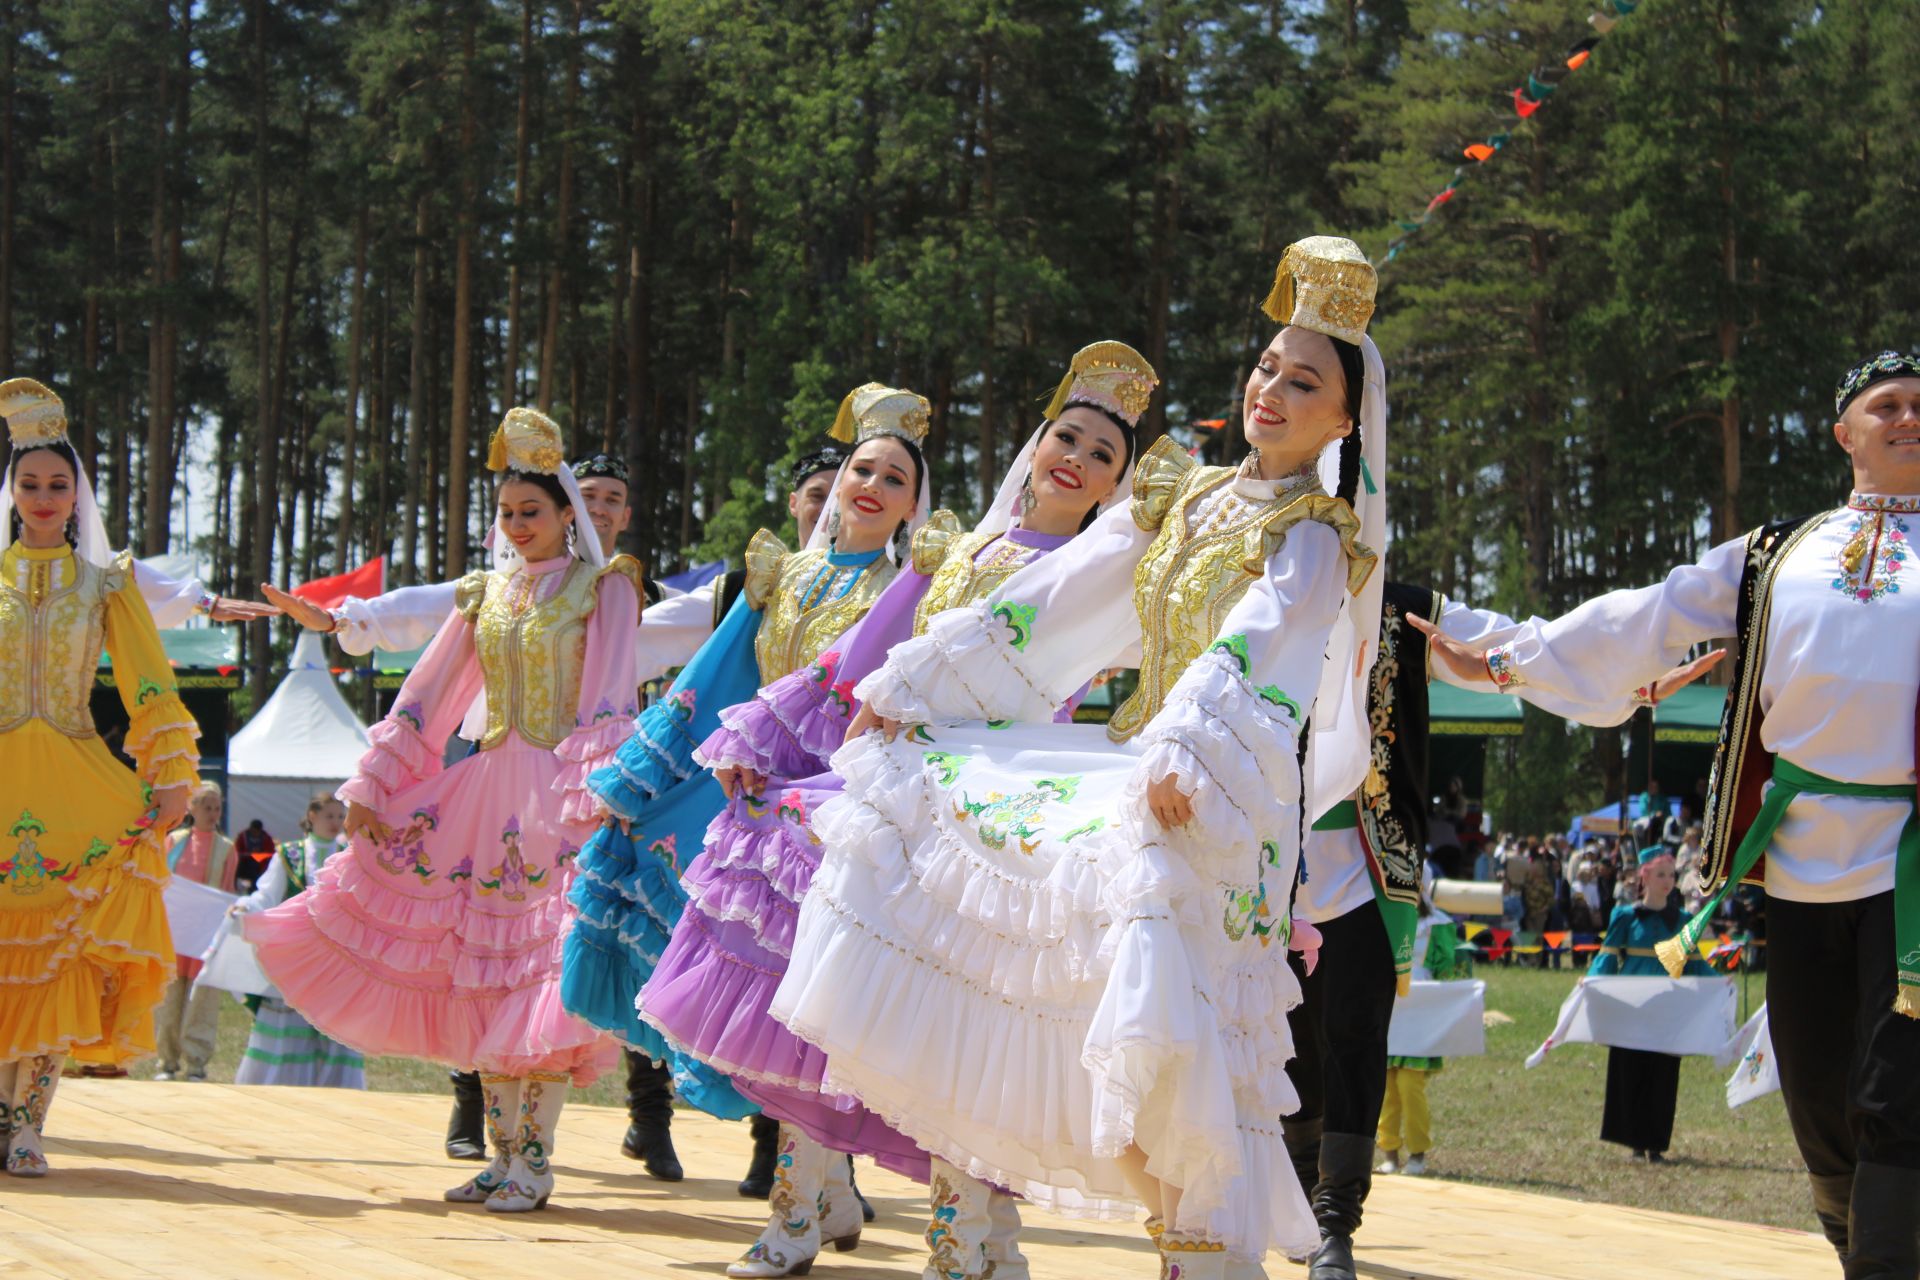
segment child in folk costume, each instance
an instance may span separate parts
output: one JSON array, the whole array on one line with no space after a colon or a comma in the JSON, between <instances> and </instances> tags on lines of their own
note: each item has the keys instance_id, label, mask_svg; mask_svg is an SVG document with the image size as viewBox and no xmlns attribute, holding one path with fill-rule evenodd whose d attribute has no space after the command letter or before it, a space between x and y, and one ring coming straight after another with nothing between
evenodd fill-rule
<instances>
[{"instance_id":1,"label":"child in folk costume","mask_svg":"<svg viewBox=\"0 0 1920 1280\"><path fill-rule=\"evenodd\" d=\"M1373 547L1384 539L1384 372L1363 327L1371 316L1375 273L1353 243L1320 236L1289 248L1267 307L1286 327L1261 354L1245 388L1244 425L1257 453L1238 468L1201 468L1165 440L1141 459L1130 503L973 606L940 614L856 688L864 731L833 759L847 790L814 815L826 852L803 905L792 960L772 1011L830 1056L833 1081L963 1172L1069 1213L1124 1214L1129 1195L1145 1200L1167 1271L1187 1278L1224 1276L1229 1256L1250 1267L1272 1246L1303 1257L1319 1238L1286 1156L1277 1118L1296 1103L1284 1070L1292 1049L1284 1014L1299 988L1281 955L1302 827L1359 785L1370 753L1363 678L1378 640L1380 600ZM1140 689L1105 730L1048 722L1114 648L1140 641Z\"/></svg>"},{"instance_id":2,"label":"child in folk costume","mask_svg":"<svg viewBox=\"0 0 1920 1280\"><path fill-rule=\"evenodd\" d=\"M402 687L390 715L374 727L359 772L338 794L348 802L348 847L333 857L305 893L246 920L263 969L288 1002L326 1035L366 1052L417 1056L482 1071L493 1163L446 1197L505 1213L538 1209L551 1193L555 1124L570 1083L589 1083L618 1057L611 1040L561 1010L558 992L572 863L595 828L586 778L630 732L636 711L633 630L639 609L641 569L626 555L608 562L591 532L574 533L583 501L563 458L558 425L536 411L511 409L492 439L488 466L499 473L497 533L503 567L463 578L454 610ZM484 689L487 722L476 753L443 770L442 747Z\"/></svg>"},{"instance_id":3,"label":"child in folk costume","mask_svg":"<svg viewBox=\"0 0 1920 1280\"><path fill-rule=\"evenodd\" d=\"M1425 1175L1427 1152L1431 1150L1431 1120L1427 1097L1428 1078L1443 1069L1443 1058L1433 1056L1388 1055L1386 1085L1376 1138L1384 1156L1378 1172ZM1431 878L1421 887L1413 945L1412 981L1444 981L1453 978L1459 933L1451 917L1431 904Z\"/></svg>"},{"instance_id":4,"label":"child in folk costume","mask_svg":"<svg viewBox=\"0 0 1920 1280\"><path fill-rule=\"evenodd\" d=\"M364 1089L364 1059L360 1053L325 1036L280 997L249 997L255 1019L234 1083ZM347 809L337 798L323 793L310 799L305 818L306 831L300 839L281 842L256 888L233 907L240 914L274 908L304 892L316 880L328 859L341 848Z\"/></svg>"},{"instance_id":5,"label":"child in folk costume","mask_svg":"<svg viewBox=\"0 0 1920 1280\"><path fill-rule=\"evenodd\" d=\"M813 665L762 688L753 699L721 713L721 726L695 753L715 773L731 800L707 832L705 850L684 879L692 900L640 1000L641 1013L679 1051L731 1076L736 1089L781 1121L779 1175L768 1225L749 1252L727 1269L731 1277L783 1276L804 1272L832 1232L820 1213L832 1150L874 1156L881 1164L926 1181L927 1155L853 1100L834 1094L826 1057L769 1016L768 1004L785 971L796 917L820 854L808 815L841 789L826 762L846 736L853 684L878 667L892 646L923 630L929 617L982 598L1019 569L1054 551L1088 525L1131 468L1134 426L1157 381L1146 359L1122 343L1104 341L1078 353L1040 429L1018 457L977 529L963 536L945 511L914 537L911 560L866 616ZM987 1257L1003 1280L1026 1274L1011 1238L1019 1217L1010 1199L942 1164L935 1215L973 1214L964 1230L1004 1228ZM938 1215L930 1235L930 1274L954 1275L957 1233Z\"/></svg>"},{"instance_id":6,"label":"child in folk costume","mask_svg":"<svg viewBox=\"0 0 1920 1280\"><path fill-rule=\"evenodd\" d=\"M129 553L111 554L91 487L67 436L61 400L38 382L18 377L0 384L0 414L5 416L12 448L0 500L0 751L7 761L0 793L0 1098L6 1173L27 1178L47 1173L41 1132L66 1059L114 1067L153 1052L153 1014L174 972L175 959L161 894L168 877L163 835L180 822L197 779L197 727L182 704L150 613L139 593ZM100 740L89 706L103 643L130 723L123 746L136 768L127 770Z\"/></svg>"},{"instance_id":7,"label":"child in folk costume","mask_svg":"<svg viewBox=\"0 0 1920 1280\"><path fill-rule=\"evenodd\" d=\"M219 1014L225 993L195 984L198 958L183 956L177 958L177 974L155 1016L158 1063L153 1078L162 1082L182 1077L190 1081L205 1081L209 1062L216 1048ZM245 859L233 841L219 831L224 803L219 786L207 781L194 788L189 803L190 823L172 835L168 853L168 868L175 877L234 893L240 864Z\"/></svg>"},{"instance_id":8,"label":"child in folk costume","mask_svg":"<svg viewBox=\"0 0 1920 1280\"><path fill-rule=\"evenodd\" d=\"M803 551L790 553L772 533L761 529L748 546L746 591L676 679L667 695L643 714L633 736L589 782L611 819L586 847L571 899L580 917L566 945L562 997L568 1010L656 1060L669 1057L666 1042L638 1016L637 996L659 961L688 898L679 878L701 848L705 831L727 802L719 785L693 761L694 748L720 725L720 711L751 699L756 689L811 665L829 643L865 615L894 575L913 530L927 517L927 472L919 447L931 418L926 399L910 392L868 383L845 397L832 434L855 447L836 475L830 498ZM741 1118L756 1111L719 1074L691 1059L674 1058L675 1086L681 1100L723 1117Z\"/></svg>"}]
</instances>

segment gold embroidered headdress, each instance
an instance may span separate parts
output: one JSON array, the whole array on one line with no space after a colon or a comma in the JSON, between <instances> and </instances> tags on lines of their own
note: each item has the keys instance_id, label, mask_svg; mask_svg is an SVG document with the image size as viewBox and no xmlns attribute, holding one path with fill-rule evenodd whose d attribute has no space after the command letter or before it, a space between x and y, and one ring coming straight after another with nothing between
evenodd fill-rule
<instances>
[{"instance_id":1,"label":"gold embroidered headdress","mask_svg":"<svg viewBox=\"0 0 1920 1280\"><path fill-rule=\"evenodd\" d=\"M508 410L491 438L487 462L488 469L498 472L510 469L524 473L558 475L564 468L565 459L562 447L562 434L558 425L543 413L524 407L516 407Z\"/></svg>"},{"instance_id":2,"label":"gold embroidered headdress","mask_svg":"<svg viewBox=\"0 0 1920 1280\"><path fill-rule=\"evenodd\" d=\"M68 425L64 404L58 396L42 384L30 378L16 377L0 383L0 415L5 417L10 441L17 450L55 443L65 439Z\"/></svg>"},{"instance_id":3,"label":"gold embroidered headdress","mask_svg":"<svg viewBox=\"0 0 1920 1280\"><path fill-rule=\"evenodd\" d=\"M915 393L875 383L868 383L854 389L843 400L829 435L834 440L857 445L880 436L897 436L918 445L926 438L930 424L930 404L925 398Z\"/></svg>"},{"instance_id":4,"label":"gold embroidered headdress","mask_svg":"<svg viewBox=\"0 0 1920 1280\"><path fill-rule=\"evenodd\" d=\"M1312 236L1289 245L1277 267L1273 287L1262 307L1266 315L1276 322L1310 329L1359 346L1374 310L1377 282L1375 270L1355 243L1342 237Z\"/></svg>"},{"instance_id":5,"label":"gold embroidered headdress","mask_svg":"<svg viewBox=\"0 0 1920 1280\"><path fill-rule=\"evenodd\" d=\"M1148 406L1153 391L1159 381L1153 367L1139 352L1120 341L1102 341L1090 345L1077 352L1044 415L1049 419L1056 418L1071 401L1084 401L1098 405L1122 417L1130 425L1136 425Z\"/></svg>"}]
</instances>

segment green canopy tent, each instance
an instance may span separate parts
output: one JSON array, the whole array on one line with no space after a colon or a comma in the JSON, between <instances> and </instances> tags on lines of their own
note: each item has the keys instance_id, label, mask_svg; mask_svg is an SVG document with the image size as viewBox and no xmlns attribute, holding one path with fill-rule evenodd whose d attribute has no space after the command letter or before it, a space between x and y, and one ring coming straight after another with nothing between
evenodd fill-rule
<instances>
[{"instance_id":1,"label":"green canopy tent","mask_svg":"<svg viewBox=\"0 0 1920 1280\"><path fill-rule=\"evenodd\" d=\"M199 725L202 776L217 780L224 776L227 754L231 693L240 687L243 678L237 666L237 638L233 627L175 628L159 632L163 648L171 664L183 703ZM128 725L128 717L115 686L110 655L102 652L89 707L104 740L117 752Z\"/></svg>"}]
</instances>

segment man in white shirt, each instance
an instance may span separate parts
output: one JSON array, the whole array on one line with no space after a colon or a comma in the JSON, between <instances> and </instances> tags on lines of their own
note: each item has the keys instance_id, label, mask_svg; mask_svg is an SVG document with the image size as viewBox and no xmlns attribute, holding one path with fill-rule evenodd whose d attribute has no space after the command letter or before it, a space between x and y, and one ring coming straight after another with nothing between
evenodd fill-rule
<instances>
[{"instance_id":1,"label":"man in white shirt","mask_svg":"<svg viewBox=\"0 0 1920 1280\"><path fill-rule=\"evenodd\" d=\"M1769 1019L1786 1107L1812 1186L1816 1216L1852 1279L1920 1275L1920 825L1915 808L1916 695L1920 693L1920 572L1909 543L1920 522L1920 356L1884 351L1847 371L1836 390L1834 436L1851 460L1854 490L1845 506L1809 518L1773 524L1713 548L1656 586L1599 596L1554 621L1531 620L1515 640L1490 650L1435 637L1433 654L1448 669L1573 696L1643 677L1705 639L1735 634L1739 643L1703 825L1702 868L1710 898L1662 953L1672 973L1721 899L1744 878L1761 878L1767 895Z\"/></svg>"}]
</instances>

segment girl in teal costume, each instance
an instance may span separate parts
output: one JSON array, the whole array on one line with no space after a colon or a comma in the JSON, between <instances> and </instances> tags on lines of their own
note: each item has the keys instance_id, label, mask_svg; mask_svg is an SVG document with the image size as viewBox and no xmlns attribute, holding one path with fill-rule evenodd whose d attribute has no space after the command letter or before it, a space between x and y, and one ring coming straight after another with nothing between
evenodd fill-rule
<instances>
[{"instance_id":1,"label":"girl in teal costume","mask_svg":"<svg viewBox=\"0 0 1920 1280\"><path fill-rule=\"evenodd\" d=\"M570 899L579 914L565 944L561 997L567 1011L613 1034L637 1051L670 1064L679 1098L721 1118L744 1118L758 1110L713 1069L670 1052L661 1035L637 1016L636 1003L689 899L678 878L703 847L707 827L727 804L713 776L693 762L694 748L720 727L720 712L751 699L759 687L812 662L822 650L862 616L894 574L901 550L927 512L925 467L915 443L927 422L927 403L915 394L869 384L848 395L835 426L835 439L861 442L836 479L832 495L806 550L792 554L762 530L747 549L747 589L660 702L647 710L611 765L594 773L588 783L612 817L583 848Z\"/></svg>"}]
</instances>

